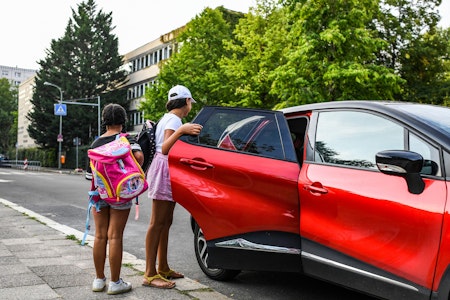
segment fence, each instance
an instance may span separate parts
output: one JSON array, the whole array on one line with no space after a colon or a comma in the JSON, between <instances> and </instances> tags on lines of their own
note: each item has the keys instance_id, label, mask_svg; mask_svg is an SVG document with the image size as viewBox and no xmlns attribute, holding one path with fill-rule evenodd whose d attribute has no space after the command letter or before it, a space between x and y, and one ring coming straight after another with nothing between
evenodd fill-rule
<instances>
[{"instance_id":1,"label":"fence","mask_svg":"<svg viewBox=\"0 0 450 300\"><path fill-rule=\"evenodd\" d=\"M0 163L0 167L4 167L11 168L27 170L38 171L40 171L41 167L41 162L39 161L27 161L26 165L24 160L1 160Z\"/></svg>"}]
</instances>

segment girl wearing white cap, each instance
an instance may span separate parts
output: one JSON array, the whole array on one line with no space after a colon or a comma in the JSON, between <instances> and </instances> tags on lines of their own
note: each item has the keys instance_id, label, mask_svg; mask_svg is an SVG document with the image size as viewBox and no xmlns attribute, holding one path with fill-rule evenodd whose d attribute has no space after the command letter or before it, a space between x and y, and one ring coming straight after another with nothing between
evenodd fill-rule
<instances>
[{"instance_id":1,"label":"girl wearing white cap","mask_svg":"<svg viewBox=\"0 0 450 300\"><path fill-rule=\"evenodd\" d=\"M196 103L192 96L190 91L185 86L177 85L170 89L166 106L168 112L159 121L156 128L156 153L148 171L149 191L149 198L153 199L152 212L149 226L146 237L146 268L144 276L143 285L152 287L169 289L175 287L175 283L169 279L183 278L184 275L174 270L170 269L167 258L168 248L169 230L172 223L175 203L172 197L168 165L168 155L169 151L178 138L185 134L192 135L198 135L202 129L202 125L189 123L182 124L182 119L188 115L192 107L192 103ZM158 258L158 264L155 263Z\"/></svg>"}]
</instances>

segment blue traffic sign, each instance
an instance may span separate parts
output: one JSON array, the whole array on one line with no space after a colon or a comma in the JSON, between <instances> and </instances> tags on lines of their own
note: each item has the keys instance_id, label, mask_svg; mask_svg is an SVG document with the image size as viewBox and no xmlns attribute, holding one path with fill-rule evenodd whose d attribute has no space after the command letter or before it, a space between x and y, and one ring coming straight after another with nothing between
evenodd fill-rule
<instances>
[{"instance_id":1,"label":"blue traffic sign","mask_svg":"<svg viewBox=\"0 0 450 300\"><path fill-rule=\"evenodd\" d=\"M54 114L57 115L62 116L66 116L67 114L67 105L65 104L54 104Z\"/></svg>"}]
</instances>

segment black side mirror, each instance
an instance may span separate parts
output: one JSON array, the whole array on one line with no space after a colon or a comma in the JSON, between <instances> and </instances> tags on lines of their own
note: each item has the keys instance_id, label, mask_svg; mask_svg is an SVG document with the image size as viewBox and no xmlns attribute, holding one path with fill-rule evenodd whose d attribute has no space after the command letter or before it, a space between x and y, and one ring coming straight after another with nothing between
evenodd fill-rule
<instances>
[{"instance_id":1,"label":"black side mirror","mask_svg":"<svg viewBox=\"0 0 450 300\"><path fill-rule=\"evenodd\" d=\"M424 160L424 163L422 169L420 173L422 174L435 176L438 172L439 168L437 163L431 160Z\"/></svg>"},{"instance_id":2,"label":"black side mirror","mask_svg":"<svg viewBox=\"0 0 450 300\"><path fill-rule=\"evenodd\" d=\"M424 161L422 156L416 152L400 150L389 150L376 153L376 163L379 170L383 173L388 175L399 176L405 178L408 187L408 191L413 194L418 194L422 193L425 187L425 184L421 177L420 173L424 164Z\"/></svg>"}]
</instances>

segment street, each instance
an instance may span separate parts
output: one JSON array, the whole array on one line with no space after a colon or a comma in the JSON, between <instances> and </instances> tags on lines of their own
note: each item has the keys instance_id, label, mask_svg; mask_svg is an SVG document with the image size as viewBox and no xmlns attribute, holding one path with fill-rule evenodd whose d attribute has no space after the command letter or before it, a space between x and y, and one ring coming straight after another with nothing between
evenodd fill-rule
<instances>
[{"instance_id":1,"label":"street","mask_svg":"<svg viewBox=\"0 0 450 300\"><path fill-rule=\"evenodd\" d=\"M197 281L233 299L305 299L312 300L335 299L347 299L369 300L373 298L314 279L299 274L291 273L252 272L244 271L230 282L218 282L210 279L203 274L195 259L193 243L193 236L189 221L189 214L179 205L175 208L174 222L171 229L169 251L169 262L172 268L185 274L185 276ZM83 175L73 175L50 172L39 172L0 168L0 197L15 203L64 225L74 228L80 231L84 231L87 209L87 192L90 187L90 182L84 179ZM151 209L151 204L145 193L140 198L140 218L135 221L135 208L132 208L124 236L124 250L134 255L140 259L145 259L145 247L144 242ZM93 235L95 230L92 217L89 235Z\"/></svg>"}]
</instances>

